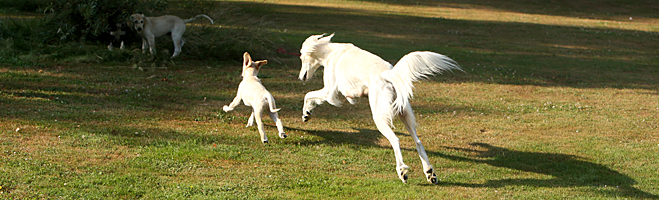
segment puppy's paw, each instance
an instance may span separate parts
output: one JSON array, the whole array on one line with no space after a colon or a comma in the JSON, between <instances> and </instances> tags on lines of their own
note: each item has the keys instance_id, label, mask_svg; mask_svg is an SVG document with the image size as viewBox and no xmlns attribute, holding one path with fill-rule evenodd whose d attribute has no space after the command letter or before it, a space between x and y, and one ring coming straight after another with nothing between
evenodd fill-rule
<instances>
[{"instance_id":1,"label":"puppy's paw","mask_svg":"<svg viewBox=\"0 0 659 200\"><path fill-rule=\"evenodd\" d=\"M234 110L230 108L230 107L226 105L224 106L223 107L223 111L228 112Z\"/></svg>"}]
</instances>

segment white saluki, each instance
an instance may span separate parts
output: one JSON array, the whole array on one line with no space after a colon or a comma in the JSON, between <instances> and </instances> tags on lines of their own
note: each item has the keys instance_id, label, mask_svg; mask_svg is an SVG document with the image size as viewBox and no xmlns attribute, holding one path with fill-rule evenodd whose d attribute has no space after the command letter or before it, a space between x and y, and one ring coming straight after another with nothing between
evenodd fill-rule
<instances>
[{"instance_id":1,"label":"white saluki","mask_svg":"<svg viewBox=\"0 0 659 200\"><path fill-rule=\"evenodd\" d=\"M303 81L307 81L312 78L314 73L320 66L325 66L323 75L324 87L320 90L308 92L305 96L303 111L303 122L309 120L312 109L326 101L335 106L340 106L339 93L343 94L350 104L355 104L358 97L368 96L373 119L378 129L390 142L395 154L396 162L396 169L399 177L403 182L407 183L409 167L404 163L400 149L399 140L391 128L393 117L398 115L413 138L425 172L427 180L437 185L438 181L423 146L416 133L416 121L409 100L413 95L413 82L444 71L462 70L457 63L448 57L434 52L413 52L406 55L394 66L376 55L348 43L330 43L333 34L328 36L320 35L313 35L306 39L302 46L300 59L302 63L299 79Z\"/></svg>"}]
</instances>

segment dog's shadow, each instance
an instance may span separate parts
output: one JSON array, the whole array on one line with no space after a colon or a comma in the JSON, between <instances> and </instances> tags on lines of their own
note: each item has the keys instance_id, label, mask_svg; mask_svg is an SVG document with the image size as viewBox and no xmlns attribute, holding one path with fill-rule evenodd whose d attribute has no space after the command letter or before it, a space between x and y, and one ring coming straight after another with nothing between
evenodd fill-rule
<instances>
[{"instance_id":1,"label":"dog's shadow","mask_svg":"<svg viewBox=\"0 0 659 200\"><path fill-rule=\"evenodd\" d=\"M502 179L493 180L489 180L481 184L450 182L440 182L440 185L451 186L500 188L512 185L515 186L520 185L538 187L551 187L555 188L564 187L607 187L616 188L613 190L601 190L593 189L593 192L604 192L608 196L633 197L659 199L659 196L638 189L632 186L638 182L627 175L622 174L603 165L591 162L584 158L578 156L565 154L553 153L530 152L520 151L494 146L484 143L474 143L470 144L473 148L442 147L448 151L452 150L475 155L473 156L457 156L444 153L428 151L428 155L436 156L456 161L486 164L495 167L499 167L540 174L548 175L553 177L549 179L511 178L502 177Z\"/></svg>"},{"instance_id":2,"label":"dog's shadow","mask_svg":"<svg viewBox=\"0 0 659 200\"><path fill-rule=\"evenodd\" d=\"M615 189L606 189L602 190L592 189L593 192L605 193L606 196L630 197L653 199L659 199L658 195L643 191L634 187L637 181L630 177L601 164L594 163L585 158L567 154L519 151L490 145L485 143L470 143L471 148L442 147L447 153L426 150L429 156L438 157L460 162L467 162L490 165L491 166L541 174L552 176L548 179L514 178L501 177L501 179L488 180L484 183L439 182L439 185L448 186L456 186L478 188L500 188L508 186L525 186L559 188L578 187L599 187L604 188L609 187ZM290 130L302 132L324 138L320 140L303 140L298 143L302 145L333 144L344 144L364 146L374 146L384 148L389 148L378 144L383 136L377 130L363 129L353 129L358 132L325 131L321 130L308 130L286 127ZM468 154L468 156L456 156L447 152L454 151ZM412 148L400 148L406 151L417 151ZM399 137L406 134L396 132Z\"/></svg>"},{"instance_id":3,"label":"dog's shadow","mask_svg":"<svg viewBox=\"0 0 659 200\"><path fill-rule=\"evenodd\" d=\"M311 135L318 137L317 139L304 139L295 141L294 143L305 146L310 146L322 144L334 145L339 144L356 145L363 146L378 147L382 147L378 143L383 136L378 130L362 129L353 128L356 132L333 131L321 130L309 130L297 128L289 127L284 126L286 131L287 129L287 132L292 131L299 133L303 133ZM297 136L294 134L290 134L294 137Z\"/></svg>"}]
</instances>

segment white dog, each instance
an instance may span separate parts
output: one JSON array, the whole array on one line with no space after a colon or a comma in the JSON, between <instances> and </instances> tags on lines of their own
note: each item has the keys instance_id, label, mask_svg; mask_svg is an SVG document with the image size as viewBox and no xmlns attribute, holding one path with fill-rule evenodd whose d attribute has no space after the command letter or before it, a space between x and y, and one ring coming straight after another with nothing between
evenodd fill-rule
<instances>
[{"instance_id":1,"label":"white dog","mask_svg":"<svg viewBox=\"0 0 659 200\"><path fill-rule=\"evenodd\" d=\"M322 89L305 94L303 112L303 121L307 122L314 107L326 102L336 106L340 106L339 93L343 94L351 104L356 103L356 98L368 96L374 122L379 130L390 142L394 150L398 175L403 182L407 182L409 167L404 164L399 144L399 140L391 128L393 116L399 116L413 138L428 181L437 185L438 181L422 144L415 131L416 122L409 100L412 96L413 82L426 77L443 71L462 70L455 61L443 55L432 52L413 52L401 58L398 63L394 66L374 54L347 43L330 43L333 34L328 36L320 35L313 35L306 39L302 46L300 59L302 63L299 79L305 81L311 79L314 73L320 66L324 66L324 72L323 77L324 85Z\"/></svg>"},{"instance_id":2,"label":"white dog","mask_svg":"<svg viewBox=\"0 0 659 200\"><path fill-rule=\"evenodd\" d=\"M155 54L155 38L170 33L175 47L174 52L171 58L173 58L180 54L182 46L183 46L186 40L182 37L186 27L185 23L190 22L200 17L204 17L211 21L212 24L214 24L213 20L209 17L207 15L201 14L187 20L183 20L177 16L167 15L156 17L146 17L142 14L134 14L130 16L133 27L142 38L143 39L142 46L142 50L145 51L148 47L151 54Z\"/></svg>"},{"instance_id":3,"label":"white dog","mask_svg":"<svg viewBox=\"0 0 659 200\"><path fill-rule=\"evenodd\" d=\"M279 134L279 138L286 138L287 136L283 129L282 123L278 116L277 109L275 105L275 101L273 97L261 83L257 77L259 69L262 65L267 64L267 60L264 60L253 62L250 55L245 51L244 58L242 76L243 79L239 85L236 96L230 104L223 107L224 112L228 112L234 109L242 100L246 106L250 106L254 109L250 116L246 127L253 126L254 119L256 121L262 142L267 143L268 139L264 131L264 127L261 119L261 115L264 108L268 111L269 115L273 121L275 121Z\"/></svg>"}]
</instances>

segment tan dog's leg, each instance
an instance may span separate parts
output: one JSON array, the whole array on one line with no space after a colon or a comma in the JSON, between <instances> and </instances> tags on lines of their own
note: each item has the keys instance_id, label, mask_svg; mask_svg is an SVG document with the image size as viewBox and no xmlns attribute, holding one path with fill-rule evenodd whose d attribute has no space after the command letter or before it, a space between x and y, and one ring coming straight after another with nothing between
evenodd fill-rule
<instances>
[{"instance_id":1,"label":"tan dog's leg","mask_svg":"<svg viewBox=\"0 0 659 200\"><path fill-rule=\"evenodd\" d=\"M149 50L151 54L156 54L155 41L155 36L151 34L147 36L147 43L148 41Z\"/></svg>"},{"instance_id":2,"label":"tan dog's leg","mask_svg":"<svg viewBox=\"0 0 659 200\"><path fill-rule=\"evenodd\" d=\"M239 104L242 100L241 96L241 92L240 89L237 93L236 97L233 100L229 105L226 105L223 107L223 111L227 112L232 111L235 107L239 105Z\"/></svg>"},{"instance_id":3,"label":"tan dog's leg","mask_svg":"<svg viewBox=\"0 0 659 200\"><path fill-rule=\"evenodd\" d=\"M253 105L254 110L253 115L254 113L254 119L257 124L258 130L261 137L262 142L264 143L268 143L268 139L265 133L264 129L264 125L262 121L262 117L261 117L263 109L263 106L261 106Z\"/></svg>"},{"instance_id":4,"label":"tan dog's leg","mask_svg":"<svg viewBox=\"0 0 659 200\"><path fill-rule=\"evenodd\" d=\"M179 55L182 50L181 50L184 43L185 43L185 39L181 38L181 36L176 36L173 34L172 33L172 38L174 45L174 52L171 58L173 58Z\"/></svg>"},{"instance_id":5,"label":"tan dog's leg","mask_svg":"<svg viewBox=\"0 0 659 200\"><path fill-rule=\"evenodd\" d=\"M149 45L147 39L143 37L142 40L143 38L142 43L142 53L145 53Z\"/></svg>"},{"instance_id":6,"label":"tan dog's leg","mask_svg":"<svg viewBox=\"0 0 659 200\"><path fill-rule=\"evenodd\" d=\"M252 112L248 120L246 127L250 127L253 126L254 122L254 112Z\"/></svg>"},{"instance_id":7,"label":"tan dog's leg","mask_svg":"<svg viewBox=\"0 0 659 200\"><path fill-rule=\"evenodd\" d=\"M174 44L174 52L171 58L173 58L177 56L181 53L183 44L185 43L185 39L182 38L183 35L186 29L186 28L185 24L177 24L173 29L171 34L172 40Z\"/></svg>"}]
</instances>

